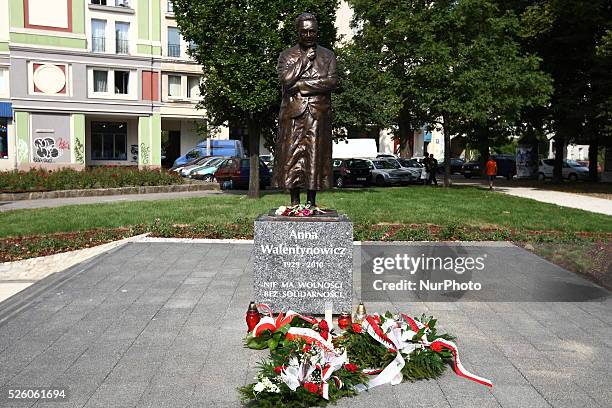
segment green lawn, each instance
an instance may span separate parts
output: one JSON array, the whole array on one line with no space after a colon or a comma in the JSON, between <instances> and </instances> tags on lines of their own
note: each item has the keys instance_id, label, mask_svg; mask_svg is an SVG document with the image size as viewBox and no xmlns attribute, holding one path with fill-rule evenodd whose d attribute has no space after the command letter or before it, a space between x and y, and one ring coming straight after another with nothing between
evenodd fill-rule
<instances>
[{"instance_id":1,"label":"green lawn","mask_svg":"<svg viewBox=\"0 0 612 408\"><path fill-rule=\"evenodd\" d=\"M319 204L347 214L354 223L364 225L384 223L452 225L475 227L499 227L523 230L553 230L567 232L612 232L612 217L547 204L471 187L455 187L450 189L416 186L399 188L378 188L332 191L319 194ZM258 200L247 199L244 195L228 194L198 198L152 201L126 202L61 207L45 209L21 210L0 213L0 237L66 232L154 223L157 218L166 223L187 224L234 224L251 223L258 215L287 202L288 194L270 193Z\"/></svg>"}]
</instances>

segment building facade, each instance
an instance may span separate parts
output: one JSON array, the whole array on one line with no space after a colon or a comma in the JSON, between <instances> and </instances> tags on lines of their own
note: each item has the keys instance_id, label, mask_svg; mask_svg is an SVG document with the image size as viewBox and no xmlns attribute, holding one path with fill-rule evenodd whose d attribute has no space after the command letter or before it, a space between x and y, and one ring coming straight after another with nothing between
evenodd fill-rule
<instances>
[{"instance_id":1,"label":"building facade","mask_svg":"<svg viewBox=\"0 0 612 408\"><path fill-rule=\"evenodd\" d=\"M141 167L160 167L165 156L174 158L184 153L202 139L203 111L196 110L202 69L188 57L188 45L180 36L169 0L0 0L0 170L14 169L71 167L82 168L87 165L137 165ZM225 130L219 137L229 136Z\"/></svg>"}]
</instances>

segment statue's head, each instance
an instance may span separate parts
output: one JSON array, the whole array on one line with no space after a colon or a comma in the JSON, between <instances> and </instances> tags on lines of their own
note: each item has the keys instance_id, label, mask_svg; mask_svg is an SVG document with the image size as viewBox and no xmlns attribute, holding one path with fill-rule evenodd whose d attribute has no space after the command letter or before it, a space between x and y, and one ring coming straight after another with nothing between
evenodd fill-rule
<instances>
[{"instance_id":1,"label":"statue's head","mask_svg":"<svg viewBox=\"0 0 612 408\"><path fill-rule=\"evenodd\" d=\"M316 45L318 30L318 23L315 16L313 14L305 12L300 14L296 19L295 23L296 29L298 33L299 44L306 48L314 47Z\"/></svg>"}]
</instances>

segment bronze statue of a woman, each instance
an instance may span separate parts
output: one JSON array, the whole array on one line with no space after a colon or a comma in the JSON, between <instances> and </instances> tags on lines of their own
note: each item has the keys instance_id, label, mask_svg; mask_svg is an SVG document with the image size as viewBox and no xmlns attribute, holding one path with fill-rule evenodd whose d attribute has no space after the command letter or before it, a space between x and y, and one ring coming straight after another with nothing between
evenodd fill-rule
<instances>
[{"instance_id":1,"label":"bronze statue of a woman","mask_svg":"<svg viewBox=\"0 0 612 408\"><path fill-rule=\"evenodd\" d=\"M273 183L275 187L289 190L292 205L300 204L300 189L307 189L307 205L316 206L316 192L331 187L332 180L331 93L337 87L336 58L332 51L317 45L318 24L314 14L302 13L297 18L295 23L300 43L280 53L278 64L278 74L282 87L282 101L279 116L279 132L276 144Z\"/></svg>"}]
</instances>

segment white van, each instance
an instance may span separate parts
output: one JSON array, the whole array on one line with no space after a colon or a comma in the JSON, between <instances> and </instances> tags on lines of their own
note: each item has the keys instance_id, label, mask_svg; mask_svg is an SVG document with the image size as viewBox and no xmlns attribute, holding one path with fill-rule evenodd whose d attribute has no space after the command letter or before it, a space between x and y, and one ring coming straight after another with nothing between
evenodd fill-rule
<instances>
[{"instance_id":1,"label":"white van","mask_svg":"<svg viewBox=\"0 0 612 408\"><path fill-rule=\"evenodd\" d=\"M378 154L376 143L376 140L369 138L361 138L359 139L355 139L335 140L332 144L332 158L376 158Z\"/></svg>"}]
</instances>

